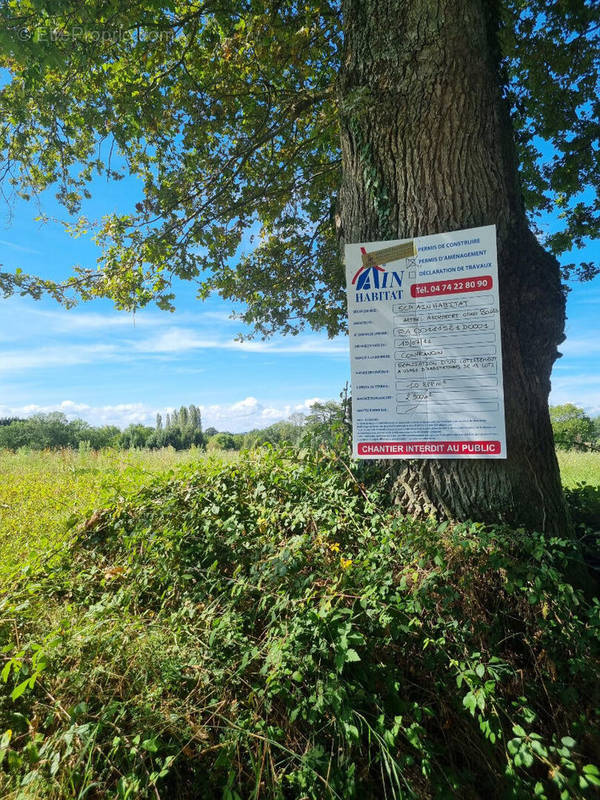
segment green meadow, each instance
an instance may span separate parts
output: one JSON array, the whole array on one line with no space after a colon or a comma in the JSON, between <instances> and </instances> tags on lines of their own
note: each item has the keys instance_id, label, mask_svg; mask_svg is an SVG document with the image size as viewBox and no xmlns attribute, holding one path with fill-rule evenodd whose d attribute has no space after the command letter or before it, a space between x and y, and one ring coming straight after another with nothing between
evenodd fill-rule
<instances>
[{"instance_id":1,"label":"green meadow","mask_svg":"<svg viewBox=\"0 0 600 800\"><path fill-rule=\"evenodd\" d=\"M181 465L192 464L208 456L200 450L175 451L172 447L160 450L128 450L80 451L67 449L59 451L0 451L0 576L9 574L48 552L61 543L69 529L93 510L115 501L120 496L134 492L155 476ZM565 487L573 487L582 482L592 485L600 485L600 454L558 450L558 458ZM238 458L237 454L224 451L213 458L230 460Z\"/></svg>"},{"instance_id":2,"label":"green meadow","mask_svg":"<svg viewBox=\"0 0 600 800\"><path fill-rule=\"evenodd\" d=\"M46 554L61 543L70 528L95 509L111 503L124 494L133 493L156 476L184 464L191 464L208 457L202 451L194 449L181 451L167 448L160 450L94 450L16 451L0 450L0 576L5 576ZM224 452L216 457L221 460L236 457Z\"/></svg>"},{"instance_id":3,"label":"green meadow","mask_svg":"<svg viewBox=\"0 0 600 800\"><path fill-rule=\"evenodd\" d=\"M572 540L476 523L452 524L399 517L390 500L389 485L371 467L322 450L280 448L206 458L200 451L4 453L0 454L0 797L4 800L147 800L353 800L458 798L471 800L592 798L600 785L600 605L571 582L576 551ZM600 489L579 490L578 483L600 486L599 455L558 453L571 507L595 524Z\"/></svg>"},{"instance_id":4,"label":"green meadow","mask_svg":"<svg viewBox=\"0 0 600 800\"><path fill-rule=\"evenodd\" d=\"M600 452L579 452L575 450L558 450L557 453L563 485L568 488L572 488L579 483L585 483L589 485L596 486L600 485Z\"/></svg>"}]
</instances>

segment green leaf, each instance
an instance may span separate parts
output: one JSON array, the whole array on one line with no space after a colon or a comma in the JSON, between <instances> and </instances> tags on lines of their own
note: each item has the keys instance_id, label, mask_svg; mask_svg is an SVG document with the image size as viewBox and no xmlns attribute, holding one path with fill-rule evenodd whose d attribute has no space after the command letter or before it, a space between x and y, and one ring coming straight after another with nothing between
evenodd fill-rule
<instances>
[{"instance_id":1,"label":"green leaf","mask_svg":"<svg viewBox=\"0 0 600 800\"><path fill-rule=\"evenodd\" d=\"M345 651L341 650L336 652L334 659L335 666L338 672L341 672L345 663Z\"/></svg>"},{"instance_id":2,"label":"green leaf","mask_svg":"<svg viewBox=\"0 0 600 800\"><path fill-rule=\"evenodd\" d=\"M34 764L38 762L40 757L38 747L34 741L29 741L23 750L23 752L27 760L30 764Z\"/></svg>"},{"instance_id":3,"label":"green leaf","mask_svg":"<svg viewBox=\"0 0 600 800\"><path fill-rule=\"evenodd\" d=\"M475 696L472 692L468 692L463 699L463 705L470 711L472 716L474 716L477 705L477 701Z\"/></svg>"},{"instance_id":4,"label":"green leaf","mask_svg":"<svg viewBox=\"0 0 600 800\"><path fill-rule=\"evenodd\" d=\"M60 764L60 752L56 751L51 759L50 768L50 774L53 778L57 774Z\"/></svg>"},{"instance_id":5,"label":"green leaf","mask_svg":"<svg viewBox=\"0 0 600 800\"><path fill-rule=\"evenodd\" d=\"M12 750L7 750L7 764L9 769L16 770L20 768L23 763L23 759L16 751Z\"/></svg>"},{"instance_id":6,"label":"green leaf","mask_svg":"<svg viewBox=\"0 0 600 800\"><path fill-rule=\"evenodd\" d=\"M30 684L30 678L28 678L22 682L13 690L11 694L11 698L13 701L21 697L26 690Z\"/></svg>"},{"instance_id":7,"label":"green leaf","mask_svg":"<svg viewBox=\"0 0 600 800\"><path fill-rule=\"evenodd\" d=\"M140 747L148 752L155 753L159 750L159 745L155 736L144 740L141 743Z\"/></svg>"},{"instance_id":8,"label":"green leaf","mask_svg":"<svg viewBox=\"0 0 600 800\"><path fill-rule=\"evenodd\" d=\"M515 755L519 751L521 744L521 739L515 738L517 739L512 739L507 742L507 747L511 755Z\"/></svg>"},{"instance_id":9,"label":"green leaf","mask_svg":"<svg viewBox=\"0 0 600 800\"><path fill-rule=\"evenodd\" d=\"M533 752L534 752L542 758L547 758L548 754L547 748L539 741L535 740L530 741L530 746Z\"/></svg>"},{"instance_id":10,"label":"green leaf","mask_svg":"<svg viewBox=\"0 0 600 800\"><path fill-rule=\"evenodd\" d=\"M587 775L600 776L600 771L596 765L592 764L587 764L583 766L582 771Z\"/></svg>"},{"instance_id":11,"label":"green leaf","mask_svg":"<svg viewBox=\"0 0 600 800\"><path fill-rule=\"evenodd\" d=\"M348 662L357 662L361 661L361 659L357 652L353 648L349 648L346 652L346 656L345 661Z\"/></svg>"},{"instance_id":12,"label":"green leaf","mask_svg":"<svg viewBox=\"0 0 600 800\"><path fill-rule=\"evenodd\" d=\"M356 725L345 721L342 722L344 731L347 737L348 738L353 741L358 741L359 737L359 731Z\"/></svg>"},{"instance_id":13,"label":"green leaf","mask_svg":"<svg viewBox=\"0 0 600 800\"><path fill-rule=\"evenodd\" d=\"M532 766L534 762L534 757L529 751L524 749L525 750L521 750L521 757L524 767L528 768Z\"/></svg>"},{"instance_id":14,"label":"green leaf","mask_svg":"<svg viewBox=\"0 0 600 800\"><path fill-rule=\"evenodd\" d=\"M562 744L566 747L570 749L574 748L576 746L576 742L572 737L568 736L565 736L561 738L561 740Z\"/></svg>"}]
</instances>

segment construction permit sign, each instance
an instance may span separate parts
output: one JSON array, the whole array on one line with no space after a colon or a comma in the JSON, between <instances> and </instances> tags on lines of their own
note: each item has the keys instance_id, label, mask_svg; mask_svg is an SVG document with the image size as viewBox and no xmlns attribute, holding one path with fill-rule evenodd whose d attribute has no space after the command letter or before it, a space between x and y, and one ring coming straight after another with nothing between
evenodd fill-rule
<instances>
[{"instance_id":1,"label":"construction permit sign","mask_svg":"<svg viewBox=\"0 0 600 800\"><path fill-rule=\"evenodd\" d=\"M496 240L495 225L402 240L348 244L345 248L352 384L353 450L357 458L506 458L506 448Z\"/></svg>"}]
</instances>

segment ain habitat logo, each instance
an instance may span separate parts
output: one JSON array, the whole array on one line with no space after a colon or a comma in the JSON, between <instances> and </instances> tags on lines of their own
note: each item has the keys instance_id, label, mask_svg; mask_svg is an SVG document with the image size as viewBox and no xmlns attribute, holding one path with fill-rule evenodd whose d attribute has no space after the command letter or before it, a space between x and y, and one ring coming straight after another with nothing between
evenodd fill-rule
<instances>
[{"instance_id":1,"label":"ain habitat logo","mask_svg":"<svg viewBox=\"0 0 600 800\"><path fill-rule=\"evenodd\" d=\"M352 284L355 288L356 293L355 298L356 302L363 302L402 299L402 289L404 270L398 271L387 270L377 265L367 267L363 265L356 273L352 280Z\"/></svg>"}]
</instances>

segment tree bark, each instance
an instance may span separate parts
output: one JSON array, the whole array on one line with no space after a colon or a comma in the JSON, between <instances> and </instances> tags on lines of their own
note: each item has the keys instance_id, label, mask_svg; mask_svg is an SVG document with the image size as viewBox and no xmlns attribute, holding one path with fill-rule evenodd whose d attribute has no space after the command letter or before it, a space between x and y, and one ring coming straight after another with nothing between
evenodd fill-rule
<instances>
[{"instance_id":1,"label":"tree bark","mask_svg":"<svg viewBox=\"0 0 600 800\"><path fill-rule=\"evenodd\" d=\"M339 80L343 181L339 198L338 232L341 243L412 237L492 224L497 225L507 447L507 460L413 460L393 462L395 499L405 513L501 522L563 534L569 528L548 412L551 367L558 355L557 346L564 338L565 303L557 260L542 249L528 227L521 196L511 123L503 100L498 71L494 3L483 0L346 0L342 3L345 44Z\"/></svg>"}]
</instances>

